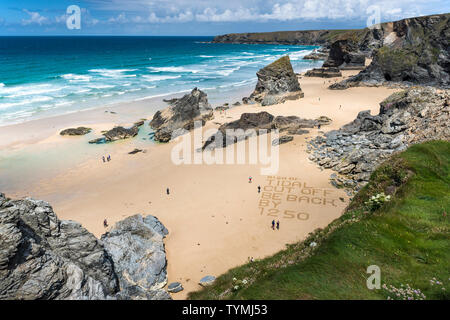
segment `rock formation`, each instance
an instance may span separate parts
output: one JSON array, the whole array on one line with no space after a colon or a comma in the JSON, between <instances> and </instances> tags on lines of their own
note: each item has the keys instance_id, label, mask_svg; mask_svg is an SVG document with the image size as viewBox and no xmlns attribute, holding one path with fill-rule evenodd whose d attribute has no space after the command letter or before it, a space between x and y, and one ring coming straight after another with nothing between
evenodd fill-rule
<instances>
[{"instance_id":1,"label":"rock formation","mask_svg":"<svg viewBox=\"0 0 450 320\"><path fill-rule=\"evenodd\" d=\"M305 133L303 128L311 128L315 127L319 124L326 124L318 120L303 119L296 116L278 116L276 117L264 111L257 113L243 113L239 119L235 121L221 125L218 129L217 133L209 138L204 144L203 149L210 149L226 147L226 146L246 139L255 134L261 134L260 130L265 130L268 132L274 129L278 129L280 133L286 131L290 134L301 134Z\"/></svg>"},{"instance_id":2,"label":"rock formation","mask_svg":"<svg viewBox=\"0 0 450 320\"><path fill-rule=\"evenodd\" d=\"M322 49L316 50L315 48L313 52L309 54L304 56L303 59L308 60L327 60L329 55L329 49L324 48L320 48Z\"/></svg>"},{"instance_id":3,"label":"rock formation","mask_svg":"<svg viewBox=\"0 0 450 320\"><path fill-rule=\"evenodd\" d=\"M208 102L206 93L196 88L194 88L190 93L185 95L181 98L168 100L171 105L167 108L161 111L156 112L150 124L151 127L156 130L154 137L158 142L168 142L174 137L182 133L180 129L189 130L194 129L194 121L201 121L203 126L207 120L213 119L213 111Z\"/></svg>"},{"instance_id":4,"label":"rock formation","mask_svg":"<svg viewBox=\"0 0 450 320\"><path fill-rule=\"evenodd\" d=\"M162 225L156 217L147 215L144 219L141 215L134 215L119 222L108 232L101 237L102 242L114 263L116 273L119 280L120 292L117 298L127 299L131 295L136 299L170 299L170 296L162 288L167 284L166 261L166 256L164 246L163 239L168 233L167 229Z\"/></svg>"},{"instance_id":5,"label":"rock formation","mask_svg":"<svg viewBox=\"0 0 450 320\"><path fill-rule=\"evenodd\" d=\"M165 278L165 257L162 239L167 232L157 219L153 217L140 218L130 217L127 221L119 222L109 235L104 236L107 244L97 239L77 222L59 220L48 203L43 201L30 199L20 200L10 200L0 193L0 300L69 299L77 300L116 299L169 299L168 294L160 288ZM130 252L130 247L139 252L146 252L147 256L141 256L145 270L140 270L136 267L135 260L124 258L134 255ZM140 285L136 287L128 281L135 281ZM133 244L127 243L131 239L135 240ZM126 273L127 281L122 278ZM126 226L133 227L132 232ZM111 252L107 251L106 247L110 248Z\"/></svg>"},{"instance_id":6,"label":"rock formation","mask_svg":"<svg viewBox=\"0 0 450 320\"><path fill-rule=\"evenodd\" d=\"M325 68L321 67L323 68L316 68L309 70L305 73L305 76L310 77L320 77L324 78L341 77L342 75L341 71L337 68L333 67Z\"/></svg>"},{"instance_id":7,"label":"rock formation","mask_svg":"<svg viewBox=\"0 0 450 320\"><path fill-rule=\"evenodd\" d=\"M76 128L69 128L64 130L60 132L60 135L66 135L75 136L84 135L90 133L92 129L91 128L83 127L80 127Z\"/></svg>"},{"instance_id":8,"label":"rock formation","mask_svg":"<svg viewBox=\"0 0 450 320\"><path fill-rule=\"evenodd\" d=\"M328 132L323 136L319 136L311 140L307 150L311 153L309 158L325 168L330 168L342 176L333 173L332 180L333 184L358 189L367 182L372 171L385 159L395 152L402 151L412 144L432 140L450 140L450 131L448 127L450 120L450 96L448 90L441 92L431 88L412 87L408 90L393 94L380 104L380 111L378 115L371 115L369 110L360 112L355 120L338 130Z\"/></svg>"},{"instance_id":9,"label":"rock formation","mask_svg":"<svg viewBox=\"0 0 450 320\"><path fill-rule=\"evenodd\" d=\"M261 69L257 72L258 81L254 91L251 95L250 98L264 106L281 103L287 100L292 100L304 97L304 95L300 87L297 77L294 72L288 56L284 56L265 67Z\"/></svg>"},{"instance_id":10,"label":"rock formation","mask_svg":"<svg viewBox=\"0 0 450 320\"><path fill-rule=\"evenodd\" d=\"M373 60L367 68L358 74L330 87L330 89L343 89L354 86L364 86L385 85L393 82L406 85L421 84L448 88L450 84L450 14L405 19L395 22L382 24L380 29L376 31L379 37L378 41L372 41L378 48L373 51Z\"/></svg>"},{"instance_id":11,"label":"rock formation","mask_svg":"<svg viewBox=\"0 0 450 320\"><path fill-rule=\"evenodd\" d=\"M104 133L103 134L104 137L95 139L88 142L91 144L95 144L112 142L115 141L129 138L134 137L138 134L139 130L139 126L138 125L134 125L130 128L125 128L121 126L115 127L112 129Z\"/></svg>"}]
</instances>

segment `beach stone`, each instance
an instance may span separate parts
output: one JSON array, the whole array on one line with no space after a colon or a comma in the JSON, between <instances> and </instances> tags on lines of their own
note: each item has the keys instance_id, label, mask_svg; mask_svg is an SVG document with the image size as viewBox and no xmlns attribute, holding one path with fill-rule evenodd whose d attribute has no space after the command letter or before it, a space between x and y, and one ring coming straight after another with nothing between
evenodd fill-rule
<instances>
[{"instance_id":1,"label":"beach stone","mask_svg":"<svg viewBox=\"0 0 450 320\"><path fill-rule=\"evenodd\" d=\"M183 98L167 100L171 105L165 109L157 111L154 116L149 125L156 130L154 136L155 140L161 142L168 142L175 137L183 134L187 131L193 129L195 121L200 121L202 126L209 120L214 119L213 110L208 102L207 94L195 87L190 93L183 96Z\"/></svg>"},{"instance_id":2,"label":"beach stone","mask_svg":"<svg viewBox=\"0 0 450 320\"><path fill-rule=\"evenodd\" d=\"M210 286L211 285L215 282L216 278L216 277L209 275L206 276L200 279L199 284L204 287Z\"/></svg>"},{"instance_id":3,"label":"beach stone","mask_svg":"<svg viewBox=\"0 0 450 320\"><path fill-rule=\"evenodd\" d=\"M302 93L297 77L294 72L290 61L289 56L284 56L265 67L261 69L257 72L258 81L254 91L250 96L250 100L260 102L262 106L265 106L282 103L288 100L293 100L301 98L305 95Z\"/></svg>"},{"instance_id":4,"label":"beach stone","mask_svg":"<svg viewBox=\"0 0 450 320\"><path fill-rule=\"evenodd\" d=\"M176 293L181 291L184 290L184 289L181 283L179 282L173 282L169 284L168 287L167 291L171 293Z\"/></svg>"},{"instance_id":5,"label":"beach stone","mask_svg":"<svg viewBox=\"0 0 450 320\"><path fill-rule=\"evenodd\" d=\"M128 153L129 154L136 154L140 152L144 152L142 151L144 150L135 148L134 150Z\"/></svg>"},{"instance_id":6,"label":"beach stone","mask_svg":"<svg viewBox=\"0 0 450 320\"><path fill-rule=\"evenodd\" d=\"M285 135L287 136L283 136L277 139L275 139L272 141L272 145L274 146L282 144L289 142L293 140L293 136L289 136Z\"/></svg>"},{"instance_id":7,"label":"beach stone","mask_svg":"<svg viewBox=\"0 0 450 320\"><path fill-rule=\"evenodd\" d=\"M75 136L84 135L89 133L93 130L91 128L83 127L79 127L77 128L69 128L64 130L60 132L60 135L64 136L65 135Z\"/></svg>"}]
</instances>

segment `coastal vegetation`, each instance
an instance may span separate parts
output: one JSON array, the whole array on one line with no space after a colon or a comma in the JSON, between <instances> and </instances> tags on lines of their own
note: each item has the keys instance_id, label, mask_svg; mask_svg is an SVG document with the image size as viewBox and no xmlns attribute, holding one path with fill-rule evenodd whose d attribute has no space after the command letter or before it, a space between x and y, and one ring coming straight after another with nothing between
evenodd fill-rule
<instances>
[{"instance_id":1,"label":"coastal vegetation","mask_svg":"<svg viewBox=\"0 0 450 320\"><path fill-rule=\"evenodd\" d=\"M450 208L450 143L445 141L433 141L414 145L383 163L372 173L369 183L357 193L342 216L323 229L319 229L310 234L304 241L290 245L284 250L268 258L253 261L231 270L219 277L212 286L189 294L189 299L449 299L449 281L448 262L450 258L450 221L448 215ZM381 271L381 288L369 290L365 284L369 275L365 272L370 265L377 265ZM374 206L371 199L381 194L390 194L389 200Z\"/></svg>"}]
</instances>

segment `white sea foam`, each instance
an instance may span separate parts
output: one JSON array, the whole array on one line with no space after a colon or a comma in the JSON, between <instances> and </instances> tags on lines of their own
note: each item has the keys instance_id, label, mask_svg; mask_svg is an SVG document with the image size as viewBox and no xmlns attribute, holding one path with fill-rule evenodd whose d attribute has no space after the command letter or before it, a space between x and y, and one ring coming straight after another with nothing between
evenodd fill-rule
<instances>
[{"instance_id":1,"label":"white sea foam","mask_svg":"<svg viewBox=\"0 0 450 320\"><path fill-rule=\"evenodd\" d=\"M87 71L98 74L99 75L103 77L114 78L123 78L136 77L136 75L134 74L125 74L123 73L136 71L138 69L92 69Z\"/></svg>"},{"instance_id":2,"label":"white sea foam","mask_svg":"<svg viewBox=\"0 0 450 320\"><path fill-rule=\"evenodd\" d=\"M301 50L301 51L289 53L290 60L294 61L301 60L302 60L304 56L312 52L312 50Z\"/></svg>"},{"instance_id":3,"label":"white sea foam","mask_svg":"<svg viewBox=\"0 0 450 320\"><path fill-rule=\"evenodd\" d=\"M92 77L87 75L68 74L65 74L61 76L61 77L67 80L69 80L69 82L88 82L90 81Z\"/></svg>"},{"instance_id":4,"label":"white sea foam","mask_svg":"<svg viewBox=\"0 0 450 320\"><path fill-rule=\"evenodd\" d=\"M176 79L181 77L180 75L176 76L166 76L148 75L144 75L142 76L145 80L146 81L152 82L157 81L161 81L165 80Z\"/></svg>"},{"instance_id":5,"label":"white sea foam","mask_svg":"<svg viewBox=\"0 0 450 320\"><path fill-rule=\"evenodd\" d=\"M173 67L146 67L151 70L153 70L150 72L162 72L181 73L196 73L200 72L200 70L187 68L185 67L175 67L171 66Z\"/></svg>"}]
</instances>

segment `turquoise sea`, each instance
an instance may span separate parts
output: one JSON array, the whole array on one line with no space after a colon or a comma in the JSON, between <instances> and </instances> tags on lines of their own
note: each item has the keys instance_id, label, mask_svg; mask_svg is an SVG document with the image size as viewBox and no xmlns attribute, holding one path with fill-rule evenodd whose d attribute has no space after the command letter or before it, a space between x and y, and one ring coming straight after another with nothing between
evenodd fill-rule
<instances>
[{"instance_id":1,"label":"turquoise sea","mask_svg":"<svg viewBox=\"0 0 450 320\"><path fill-rule=\"evenodd\" d=\"M234 93L245 87L255 86L256 80L256 72L262 67L282 56L288 54L297 73L317 66L322 62L303 60L302 58L316 47L309 46L219 44L210 43L212 37L90 37L0 37L0 125L4 125L122 102L184 93L197 86L207 93L211 103L229 102Z\"/></svg>"}]
</instances>

